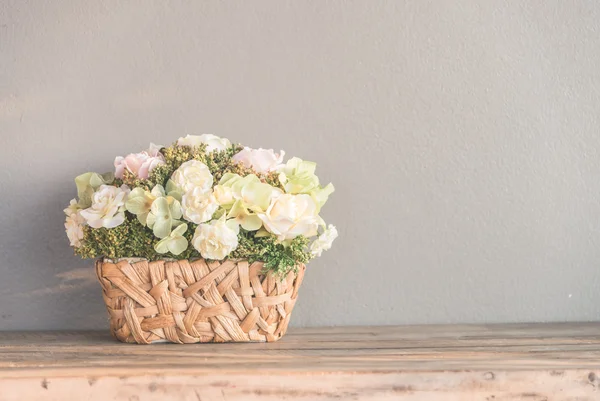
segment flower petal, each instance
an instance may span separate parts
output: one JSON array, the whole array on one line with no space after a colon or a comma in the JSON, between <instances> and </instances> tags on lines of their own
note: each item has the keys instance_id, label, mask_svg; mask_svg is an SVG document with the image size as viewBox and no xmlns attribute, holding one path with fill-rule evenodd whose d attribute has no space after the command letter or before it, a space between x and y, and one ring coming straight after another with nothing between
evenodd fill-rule
<instances>
[{"instance_id":1,"label":"flower petal","mask_svg":"<svg viewBox=\"0 0 600 401\"><path fill-rule=\"evenodd\" d=\"M186 250L188 246L188 242L187 239L182 236L179 236L172 239L168 242L168 248L170 252L174 255L178 255L182 253Z\"/></svg>"},{"instance_id":2,"label":"flower petal","mask_svg":"<svg viewBox=\"0 0 600 401\"><path fill-rule=\"evenodd\" d=\"M152 228L155 236L159 238L164 238L168 236L171 232L172 224L172 220L169 218L165 218L159 215L154 223Z\"/></svg>"}]
</instances>

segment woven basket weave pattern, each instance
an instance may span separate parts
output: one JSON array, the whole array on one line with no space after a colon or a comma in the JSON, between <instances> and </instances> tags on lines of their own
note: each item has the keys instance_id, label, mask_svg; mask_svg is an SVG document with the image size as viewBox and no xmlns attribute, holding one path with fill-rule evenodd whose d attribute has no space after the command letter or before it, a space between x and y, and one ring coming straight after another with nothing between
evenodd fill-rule
<instances>
[{"instance_id":1,"label":"woven basket weave pattern","mask_svg":"<svg viewBox=\"0 0 600 401\"><path fill-rule=\"evenodd\" d=\"M103 289L103 297L109 313L111 334L122 342L145 344L162 341L177 343L275 341L285 335L306 267L301 264L296 275L292 272L282 279L277 279L273 274L262 274L263 264L258 262L249 265L247 261L206 262L202 258L191 262L186 260L149 262L144 260L133 263L122 261L116 263L100 260L96 261L96 271Z\"/></svg>"}]
</instances>

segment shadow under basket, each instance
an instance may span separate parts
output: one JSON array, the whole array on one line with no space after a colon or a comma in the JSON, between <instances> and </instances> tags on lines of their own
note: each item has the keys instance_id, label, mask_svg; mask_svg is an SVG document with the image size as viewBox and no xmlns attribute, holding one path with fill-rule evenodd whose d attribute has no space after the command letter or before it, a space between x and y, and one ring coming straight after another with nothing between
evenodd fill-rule
<instances>
[{"instance_id":1,"label":"shadow under basket","mask_svg":"<svg viewBox=\"0 0 600 401\"><path fill-rule=\"evenodd\" d=\"M122 342L144 344L156 342L188 343L209 342L275 342L285 334L305 271L305 265L298 266L297 273L291 272L281 279L271 273L263 274L263 263L257 262L250 264L243 260L239 261L207 262L203 259L171 261L123 260L117 262L101 259L96 262L96 272L103 289L103 296L110 318L110 329L113 336Z\"/></svg>"}]
</instances>

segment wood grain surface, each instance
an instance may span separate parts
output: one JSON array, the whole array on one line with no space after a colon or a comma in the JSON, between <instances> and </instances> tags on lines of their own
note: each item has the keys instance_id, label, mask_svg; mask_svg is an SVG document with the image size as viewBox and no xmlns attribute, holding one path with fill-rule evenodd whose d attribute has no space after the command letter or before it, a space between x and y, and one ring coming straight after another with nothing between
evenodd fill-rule
<instances>
[{"instance_id":1,"label":"wood grain surface","mask_svg":"<svg viewBox=\"0 0 600 401\"><path fill-rule=\"evenodd\" d=\"M320 400L341 399L364 400L472 400L491 401L522 400L533 401L600 400L600 323L565 323L560 324L456 325L389 327L350 327L307 329L293 329L277 343L211 344L176 345L162 344L143 346L118 343L105 332L0 332L0 400L172 400Z\"/></svg>"}]
</instances>

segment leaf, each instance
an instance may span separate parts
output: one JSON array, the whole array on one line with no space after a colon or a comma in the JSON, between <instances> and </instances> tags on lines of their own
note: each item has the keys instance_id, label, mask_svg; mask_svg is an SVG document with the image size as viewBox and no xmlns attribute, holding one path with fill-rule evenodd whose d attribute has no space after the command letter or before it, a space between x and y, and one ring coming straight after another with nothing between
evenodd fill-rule
<instances>
[{"instance_id":1,"label":"leaf","mask_svg":"<svg viewBox=\"0 0 600 401\"><path fill-rule=\"evenodd\" d=\"M91 187L87 187L79 196L79 206L83 209L90 207L92 204L92 199L94 192L94 191Z\"/></svg>"},{"instance_id":2,"label":"leaf","mask_svg":"<svg viewBox=\"0 0 600 401\"><path fill-rule=\"evenodd\" d=\"M318 212L322 206L327 202L329 195L333 193L335 190L334 186L330 182L326 187L317 189L312 191L310 194L317 204L318 206Z\"/></svg>"},{"instance_id":3,"label":"leaf","mask_svg":"<svg viewBox=\"0 0 600 401\"><path fill-rule=\"evenodd\" d=\"M78 194L78 198L83 201L82 208L89 207L91 204L91 198L95 190L102 185L109 183L113 181L105 180L100 174L92 172L88 172L80 175L75 178L75 182L77 189Z\"/></svg>"},{"instance_id":4,"label":"leaf","mask_svg":"<svg viewBox=\"0 0 600 401\"><path fill-rule=\"evenodd\" d=\"M111 184L114 182L115 178L114 172L108 172L101 175L106 185L107 184Z\"/></svg>"}]
</instances>

